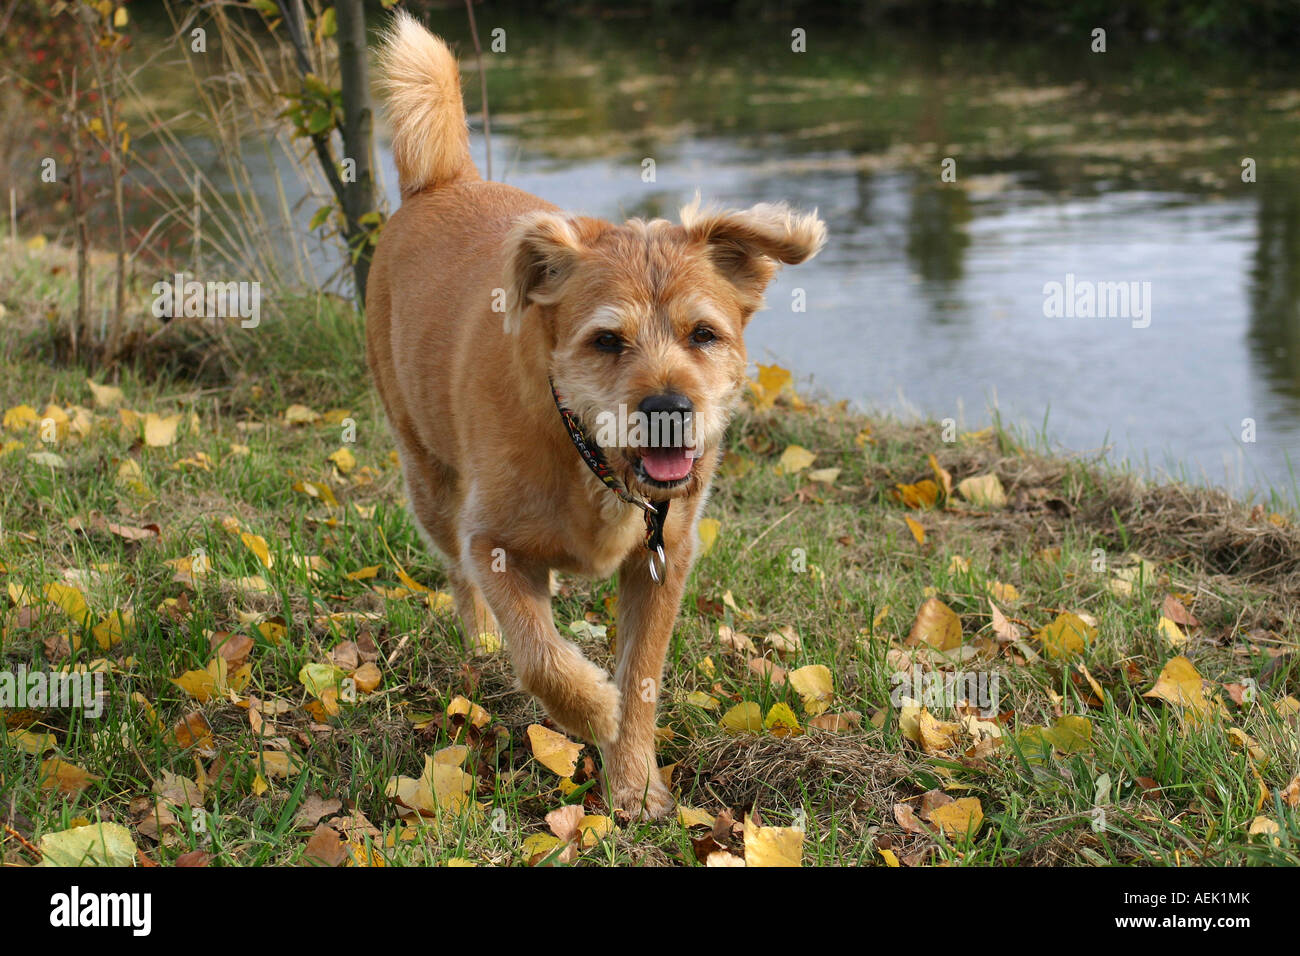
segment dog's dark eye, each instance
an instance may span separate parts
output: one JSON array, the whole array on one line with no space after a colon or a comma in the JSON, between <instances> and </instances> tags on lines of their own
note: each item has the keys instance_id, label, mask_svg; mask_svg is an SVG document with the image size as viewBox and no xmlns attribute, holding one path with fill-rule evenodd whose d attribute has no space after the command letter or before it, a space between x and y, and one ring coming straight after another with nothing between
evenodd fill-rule
<instances>
[{"instance_id":1,"label":"dog's dark eye","mask_svg":"<svg viewBox=\"0 0 1300 956\"><path fill-rule=\"evenodd\" d=\"M611 332L603 332L596 336L593 342L594 346L599 350L616 354L622 352L624 343L621 338L616 334Z\"/></svg>"},{"instance_id":2,"label":"dog's dark eye","mask_svg":"<svg viewBox=\"0 0 1300 956\"><path fill-rule=\"evenodd\" d=\"M709 327L701 326L695 329L690 336L690 340L693 344L700 345L708 344L716 339L715 333Z\"/></svg>"}]
</instances>

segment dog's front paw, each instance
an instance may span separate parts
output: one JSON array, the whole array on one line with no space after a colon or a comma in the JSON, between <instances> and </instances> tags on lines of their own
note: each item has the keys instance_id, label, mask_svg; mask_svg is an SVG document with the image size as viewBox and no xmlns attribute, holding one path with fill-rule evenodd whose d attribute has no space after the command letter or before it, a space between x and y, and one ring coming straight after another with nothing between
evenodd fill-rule
<instances>
[{"instance_id":1,"label":"dog's front paw","mask_svg":"<svg viewBox=\"0 0 1300 956\"><path fill-rule=\"evenodd\" d=\"M622 713L621 694L604 669L580 658L572 666L563 681L552 682L543 690L524 686L542 701L552 719L568 733L602 745L607 745L617 738Z\"/></svg>"},{"instance_id":2,"label":"dog's front paw","mask_svg":"<svg viewBox=\"0 0 1300 956\"><path fill-rule=\"evenodd\" d=\"M656 820L667 817L675 808L675 801L670 791L656 776L649 781L634 785L625 783L612 782L609 802L613 810L626 814L631 821Z\"/></svg>"}]
</instances>

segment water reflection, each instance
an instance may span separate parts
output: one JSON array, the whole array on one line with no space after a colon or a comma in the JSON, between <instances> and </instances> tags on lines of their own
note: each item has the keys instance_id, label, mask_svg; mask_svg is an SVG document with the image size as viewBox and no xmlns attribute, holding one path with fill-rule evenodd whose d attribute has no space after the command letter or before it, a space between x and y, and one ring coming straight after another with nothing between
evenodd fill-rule
<instances>
[{"instance_id":1,"label":"water reflection","mask_svg":"<svg viewBox=\"0 0 1300 956\"><path fill-rule=\"evenodd\" d=\"M1288 399L1287 405L1292 414L1300 414L1300 185L1289 179L1261 186L1256 215L1257 231L1255 251L1250 274L1250 299L1251 309L1249 331L1252 359L1276 393Z\"/></svg>"},{"instance_id":2,"label":"water reflection","mask_svg":"<svg viewBox=\"0 0 1300 956\"><path fill-rule=\"evenodd\" d=\"M1153 45L1105 61L1051 40L1037 44L820 30L808 56L792 56L784 27L754 20L706 28L682 19L508 23L511 55L488 58L496 168L513 184L573 210L606 217L672 217L694 192L733 205L780 199L821 209L831 227L831 244L819 259L778 280L768 314L752 325L752 355L780 362L831 395L896 410L900 394L921 413L944 418L964 407L971 428L984 422L995 393L1003 416L1035 429L1050 408L1048 431L1070 448L1091 449L1110 441L1116 454L1217 482L1292 488L1287 460L1300 458L1300 97L1291 75L1266 73L1248 60L1188 58ZM1150 329L1133 330L1126 321L1047 321L1042 312L1042 286L1069 273L1100 281L1151 281L1156 313ZM1240 183L1241 143L1256 150L1261 181ZM809 313L795 317L785 304L794 283L808 291ZM1242 448L1239 422L1247 416L1260 422L1258 443ZM465 35L458 13L431 24L453 40ZM958 182L940 182L940 160L957 158ZM656 159L656 182L641 179L645 157ZM464 84L473 110L479 86L475 77ZM394 205L395 181L387 154L382 157Z\"/></svg>"}]
</instances>

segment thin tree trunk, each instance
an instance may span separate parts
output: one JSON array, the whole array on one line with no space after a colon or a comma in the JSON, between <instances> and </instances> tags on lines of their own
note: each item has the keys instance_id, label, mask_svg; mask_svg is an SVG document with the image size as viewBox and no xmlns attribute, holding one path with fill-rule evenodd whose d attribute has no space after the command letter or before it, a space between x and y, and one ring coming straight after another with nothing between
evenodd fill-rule
<instances>
[{"instance_id":1,"label":"thin tree trunk","mask_svg":"<svg viewBox=\"0 0 1300 956\"><path fill-rule=\"evenodd\" d=\"M77 289L78 293L76 321L73 325L71 340L72 361L77 361L82 329L90 333L89 304L89 278L88 255L89 239L85 214L83 177L81 159L82 144L77 111L77 99L78 95L77 72L75 67L72 74L72 88L68 116L69 137L72 143L70 175L74 223L74 232L77 256Z\"/></svg>"},{"instance_id":2,"label":"thin tree trunk","mask_svg":"<svg viewBox=\"0 0 1300 956\"><path fill-rule=\"evenodd\" d=\"M368 77L365 18L363 0L335 0L337 29L336 40L339 52L342 101L344 117L342 132L344 158L355 161L355 177L344 180L343 208L346 220L355 227L352 241L361 243L359 250L354 250L353 270L359 305L364 309L371 251L366 230L360 226L359 219L374 209L374 184L372 146L373 117Z\"/></svg>"}]
</instances>

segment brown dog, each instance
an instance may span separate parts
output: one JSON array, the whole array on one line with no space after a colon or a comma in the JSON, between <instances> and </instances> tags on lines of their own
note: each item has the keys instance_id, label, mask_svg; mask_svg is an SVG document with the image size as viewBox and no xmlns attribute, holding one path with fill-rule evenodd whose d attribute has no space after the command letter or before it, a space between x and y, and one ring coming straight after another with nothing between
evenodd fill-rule
<instances>
[{"instance_id":1,"label":"brown dog","mask_svg":"<svg viewBox=\"0 0 1300 956\"><path fill-rule=\"evenodd\" d=\"M738 212L682 210L682 225L634 219L620 225L568 214L514 187L483 181L472 163L456 62L446 46L405 13L398 13L380 56L403 203L385 227L370 273L367 306L368 358L398 444L412 510L422 531L443 554L466 639L479 649L503 634L521 686L540 700L557 725L602 747L610 805L636 816L662 817L674 804L655 767L654 730L657 687L695 546L695 529L720 453L724 430L744 384L747 361L742 334L779 262L800 263L815 254L826 240L822 221L773 204ZM552 570L601 577L619 572L616 678L587 660L553 623L549 582ZM649 441L636 425L652 415L674 423L670 441ZM615 428L621 410L632 431Z\"/></svg>"}]
</instances>

